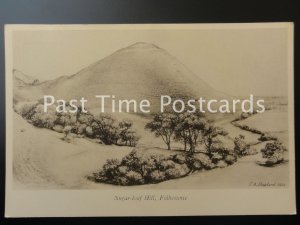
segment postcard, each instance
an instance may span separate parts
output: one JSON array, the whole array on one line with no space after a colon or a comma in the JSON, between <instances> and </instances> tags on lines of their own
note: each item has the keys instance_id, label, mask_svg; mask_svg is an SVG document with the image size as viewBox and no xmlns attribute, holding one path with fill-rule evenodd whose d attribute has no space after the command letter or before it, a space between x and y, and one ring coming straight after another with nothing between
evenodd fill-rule
<instances>
[{"instance_id":1,"label":"postcard","mask_svg":"<svg viewBox=\"0 0 300 225\"><path fill-rule=\"evenodd\" d=\"M201 215L252 215L295 214L295 174L293 36L293 23L240 23L236 24L136 24L62 25L22 25L14 24L5 26L6 98L6 190L5 217L73 217L106 216L178 216Z\"/></svg>"}]
</instances>

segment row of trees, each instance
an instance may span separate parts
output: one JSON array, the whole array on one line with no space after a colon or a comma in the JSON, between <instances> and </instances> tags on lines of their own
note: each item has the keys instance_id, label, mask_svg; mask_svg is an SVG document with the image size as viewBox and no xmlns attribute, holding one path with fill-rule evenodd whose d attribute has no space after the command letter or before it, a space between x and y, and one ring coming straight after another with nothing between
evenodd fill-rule
<instances>
[{"instance_id":1,"label":"row of trees","mask_svg":"<svg viewBox=\"0 0 300 225\"><path fill-rule=\"evenodd\" d=\"M136 146L137 142L138 142L139 138L136 133L136 131L132 129L133 124L131 120L124 120L116 124L116 121L110 116L105 114L101 114L97 116L96 116L93 121L91 125L93 130L95 134L97 134L100 139L103 143L108 145L112 144L130 146Z\"/></svg>"},{"instance_id":2,"label":"row of trees","mask_svg":"<svg viewBox=\"0 0 300 225\"><path fill-rule=\"evenodd\" d=\"M157 137L161 137L167 146L170 151L171 147L171 140L182 142L184 146L184 150L193 153L195 152L197 145L202 144L206 147L207 153L211 156L216 147L220 142L217 136L226 136L227 134L223 129L214 126L211 121L205 118L204 114L199 112L191 113L186 112L182 113L164 112L166 113L159 113L154 116L153 120L146 124L145 129L147 129L154 133Z\"/></svg>"},{"instance_id":3,"label":"row of trees","mask_svg":"<svg viewBox=\"0 0 300 225\"><path fill-rule=\"evenodd\" d=\"M83 113L79 105L77 113L61 112L57 112L54 105L48 108L47 112L44 112L43 106L43 102L39 102L37 103L29 103L16 107L15 110L30 123L38 127L51 129L58 132L63 132L66 136L70 133L86 136L92 138L99 138L101 142L108 145L113 144L131 146L136 146L139 139L136 132L133 128L133 121L125 119L119 122L117 121L109 115L105 114L100 114L96 116L89 113Z\"/></svg>"}]
</instances>

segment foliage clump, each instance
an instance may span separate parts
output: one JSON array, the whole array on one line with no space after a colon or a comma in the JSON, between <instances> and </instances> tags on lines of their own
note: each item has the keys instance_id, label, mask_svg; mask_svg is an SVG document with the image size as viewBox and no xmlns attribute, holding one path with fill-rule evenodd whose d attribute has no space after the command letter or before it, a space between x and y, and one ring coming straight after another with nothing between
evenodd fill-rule
<instances>
[{"instance_id":1,"label":"foliage clump","mask_svg":"<svg viewBox=\"0 0 300 225\"><path fill-rule=\"evenodd\" d=\"M86 136L87 137L100 139L100 142L109 145L113 144L125 146L136 146L139 139L139 137L133 127L133 122L127 119L118 122L108 114L102 114L95 116L89 113L85 113L79 108L76 113L71 113L69 109L69 105L66 106L68 112L57 112L55 104L48 107L47 112L44 112L44 106L42 100L34 103L28 103L21 105L16 105L15 110L31 124L37 127L51 129L57 132L65 134L63 139L69 141L71 133L80 137Z\"/></svg>"},{"instance_id":2,"label":"foliage clump","mask_svg":"<svg viewBox=\"0 0 300 225\"><path fill-rule=\"evenodd\" d=\"M260 165L270 167L284 162L284 154L283 156L284 151L286 151L285 147L283 146L281 142L275 141L273 142L267 143L263 149L261 149L262 157L267 160L266 161L262 163L260 163Z\"/></svg>"}]
</instances>

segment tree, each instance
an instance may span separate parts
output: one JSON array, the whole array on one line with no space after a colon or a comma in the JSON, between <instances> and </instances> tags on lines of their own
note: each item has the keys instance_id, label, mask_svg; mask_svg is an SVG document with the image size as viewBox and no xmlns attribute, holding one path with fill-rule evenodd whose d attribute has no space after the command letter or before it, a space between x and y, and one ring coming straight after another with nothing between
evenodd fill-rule
<instances>
[{"instance_id":1,"label":"tree","mask_svg":"<svg viewBox=\"0 0 300 225\"><path fill-rule=\"evenodd\" d=\"M115 125L114 126L115 121L112 117L106 114L101 114L97 116L96 116L93 121L92 124L92 128L94 132L93 131L94 134L99 136L100 140L103 141L104 144L109 145L113 144L114 143L116 138Z\"/></svg>"},{"instance_id":2,"label":"tree","mask_svg":"<svg viewBox=\"0 0 300 225\"><path fill-rule=\"evenodd\" d=\"M245 137L243 135L239 135L239 137L235 137L234 142L234 151L236 155L240 157L244 155L247 155L247 149L248 151L250 147L245 141Z\"/></svg>"},{"instance_id":3,"label":"tree","mask_svg":"<svg viewBox=\"0 0 300 225\"><path fill-rule=\"evenodd\" d=\"M187 144L189 147L189 152L194 153L199 140L199 137L201 137L203 131L207 123L207 121L202 113L198 112L192 113L185 112L180 114L179 114L176 121L177 123L175 127L175 139L178 140L183 140L185 148L185 151L187 148Z\"/></svg>"},{"instance_id":4,"label":"tree","mask_svg":"<svg viewBox=\"0 0 300 225\"><path fill-rule=\"evenodd\" d=\"M129 145L128 144L130 138L129 134L131 131L132 124L133 124L131 120L124 119L124 120L119 123L119 134L118 134L122 142L125 142L125 145Z\"/></svg>"},{"instance_id":5,"label":"tree","mask_svg":"<svg viewBox=\"0 0 300 225\"><path fill-rule=\"evenodd\" d=\"M161 137L167 146L167 150L171 150L171 140L175 131L177 117L174 113L170 113L166 112L165 113L161 113L155 114L155 115L152 121L146 124L145 129L147 129L154 133L156 137Z\"/></svg>"},{"instance_id":6,"label":"tree","mask_svg":"<svg viewBox=\"0 0 300 225\"><path fill-rule=\"evenodd\" d=\"M136 134L137 133L133 130L129 129L125 134L123 138L124 138L126 142L125 145L135 147L139 138Z\"/></svg>"},{"instance_id":7,"label":"tree","mask_svg":"<svg viewBox=\"0 0 300 225\"><path fill-rule=\"evenodd\" d=\"M217 144L221 144L221 142L217 137L221 135L222 136L226 136L228 133L221 128L213 126L214 125L207 123L202 132L202 142L203 142L209 155L211 158L213 150L213 146ZM223 148L223 147L219 149L222 150Z\"/></svg>"}]
</instances>

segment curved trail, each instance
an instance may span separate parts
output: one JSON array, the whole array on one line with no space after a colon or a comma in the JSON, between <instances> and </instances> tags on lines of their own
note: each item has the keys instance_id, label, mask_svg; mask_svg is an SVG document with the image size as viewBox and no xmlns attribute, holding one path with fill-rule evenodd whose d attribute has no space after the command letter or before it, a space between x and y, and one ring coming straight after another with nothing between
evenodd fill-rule
<instances>
[{"instance_id":1,"label":"curved trail","mask_svg":"<svg viewBox=\"0 0 300 225\"><path fill-rule=\"evenodd\" d=\"M248 143L257 143L260 136L259 134L256 134L249 131L244 130L232 124L233 117L227 117L223 119L216 122L215 125L223 128L229 133L228 136L233 139L236 137L240 136L238 135L242 135L245 137L245 141Z\"/></svg>"},{"instance_id":2,"label":"curved trail","mask_svg":"<svg viewBox=\"0 0 300 225\"><path fill-rule=\"evenodd\" d=\"M132 148L126 147L106 146L98 144L82 138L75 138L72 143L68 143L59 139L64 135L53 131L34 127L15 113L14 139L13 168L14 179L17 187L26 188L32 188L36 187L45 188L77 188L83 185L87 182L86 176L98 169L105 163L108 158L121 158L132 150Z\"/></svg>"}]
</instances>

